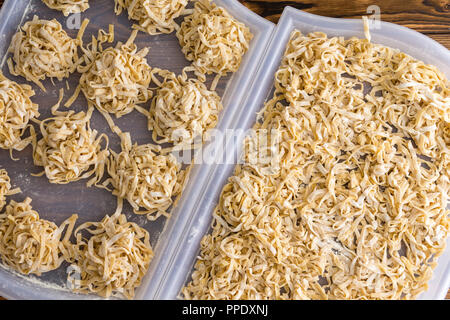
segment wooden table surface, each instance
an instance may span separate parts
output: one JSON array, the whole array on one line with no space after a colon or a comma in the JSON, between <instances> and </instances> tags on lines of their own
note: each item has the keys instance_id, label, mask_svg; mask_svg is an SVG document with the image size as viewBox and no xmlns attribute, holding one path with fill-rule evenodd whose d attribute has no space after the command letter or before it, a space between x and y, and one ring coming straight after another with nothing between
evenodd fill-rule
<instances>
[{"instance_id":1,"label":"wooden table surface","mask_svg":"<svg viewBox=\"0 0 450 320\"><path fill-rule=\"evenodd\" d=\"M284 7L288 5L307 12L324 16L342 18L361 18L362 15L373 14L366 9L371 5L376 5L380 8L381 20L394 23L408 27L424 34L439 42L450 50L450 0L384 0L380 1L366 0L309 0L305 1L297 0L284 1L272 0L239 0L247 7L258 14L273 22L277 22L282 12ZM446 298L450 300L450 289ZM4 0L0 0L0 8L3 3Z\"/></svg>"},{"instance_id":2,"label":"wooden table surface","mask_svg":"<svg viewBox=\"0 0 450 320\"><path fill-rule=\"evenodd\" d=\"M343 18L361 18L362 15L369 15L373 13L367 13L367 8L371 5L376 5L380 8L381 20L394 23L411 28L428 36L439 42L450 49L450 0L351 0L309 0L305 1L299 0L284 1L274 0L239 0L248 8L271 21L277 22L282 12L284 7L288 5L309 13L330 17Z\"/></svg>"}]
</instances>

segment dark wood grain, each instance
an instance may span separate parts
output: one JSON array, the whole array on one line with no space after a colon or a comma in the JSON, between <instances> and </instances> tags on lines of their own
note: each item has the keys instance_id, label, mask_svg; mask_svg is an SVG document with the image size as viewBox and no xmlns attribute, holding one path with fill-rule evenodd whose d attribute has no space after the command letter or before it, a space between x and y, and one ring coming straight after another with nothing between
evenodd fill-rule
<instances>
[{"instance_id":1,"label":"dark wood grain","mask_svg":"<svg viewBox=\"0 0 450 320\"><path fill-rule=\"evenodd\" d=\"M289 1L271 0L239 0L248 8L271 21L277 22L285 6L291 6L303 10L307 12L324 16L343 18L359 18L363 15L367 15L367 9L369 5L375 4L379 6L382 20L399 24L411 28L424 34L434 39L449 49L450 49L450 0L384 0L380 1L366 0L308 0L304 1L296 0ZM450 300L450 290L445 298ZM4 1L0 0L0 8ZM1 296L0 300L5 300Z\"/></svg>"},{"instance_id":2,"label":"dark wood grain","mask_svg":"<svg viewBox=\"0 0 450 320\"><path fill-rule=\"evenodd\" d=\"M367 15L367 8L371 5L375 4L380 8L381 18L384 21L390 22L402 25L423 33L439 42L450 49L450 0L385 0L381 1L365 0L295 0L291 1L269 0L239 0L248 8L271 21L277 22L285 6L289 5L298 9L314 14L331 17L342 18L359 18L363 15Z\"/></svg>"}]
</instances>

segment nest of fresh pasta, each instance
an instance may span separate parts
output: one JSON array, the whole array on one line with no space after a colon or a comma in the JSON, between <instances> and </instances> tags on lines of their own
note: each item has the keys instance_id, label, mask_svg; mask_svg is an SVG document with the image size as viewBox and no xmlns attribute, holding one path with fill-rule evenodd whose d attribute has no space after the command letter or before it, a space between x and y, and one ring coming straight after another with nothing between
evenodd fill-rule
<instances>
[{"instance_id":1,"label":"nest of fresh pasta","mask_svg":"<svg viewBox=\"0 0 450 320\"><path fill-rule=\"evenodd\" d=\"M176 76L170 73L159 86L152 100L148 117L148 126L152 133L153 140L158 143L172 143L175 147L188 148L204 141L208 130L214 128L218 121L219 114L223 107L220 98L215 91L208 90L204 84L195 78L188 79L186 74Z\"/></svg>"},{"instance_id":2,"label":"nest of fresh pasta","mask_svg":"<svg viewBox=\"0 0 450 320\"><path fill-rule=\"evenodd\" d=\"M179 29L176 34L180 43L182 51L196 70L199 77L203 79L205 74L217 73L219 76L225 75L229 72L236 72L241 64L242 58L249 48L249 44L253 36L248 27L234 18L223 8L217 6L207 0L198 0L195 4L193 13L185 17Z\"/></svg>"},{"instance_id":3,"label":"nest of fresh pasta","mask_svg":"<svg viewBox=\"0 0 450 320\"><path fill-rule=\"evenodd\" d=\"M93 105L100 111L105 114L112 113L118 118L131 112L135 109L136 105L147 102L152 96L152 92L149 88L152 78L151 67L148 65L145 57L148 53L149 49L145 48L138 51L137 47L133 42L137 34L137 30L133 32L126 43L118 42L115 47L103 48L103 44L114 42L114 32L111 24L109 34L100 29L97 39L93 37L93 40L84 51L83 62L77 69L82 75L80 79L80 88L89 103Z\"/></svg>"},{"instance_id":4,"label":"nest of fresh pasta","mask_svg":"<svg viewBox=\"0 0 450 320\"><path fill-rule=\"evenodd\" d=\"M169 216L167 209L174 204L182 192L187 175L187 170L182 169L182 167L173 154L162 154L160 146L149 144L137 145L139 144L132 144L129 134L122 134L122 141L121 152L117 153L111 150L111 155L108 159L107 164L107 171L110 177L101 184L106 187L111 186L113 194L118 197L119 201L126 199L133 208L134 213L139 214L146 214L149 220L154 220L161 216Z\"/></svg>"},{"instance_id":5,"label":"nest of fresh pasta","mask_svg":"<svg viewBox=\"0 0 450 320\"><path fill-rule=\"evenodd\" d=\"M64 15L64 16L68 16L70 14L76 13L80 13L86 11L89 7L89 0L42 0L48 7L52 9L61 11Z\"/></svg>"},{"instance_id":6,"label":"nest of fresh pasta","mask_svg":"<svg viewBox=\"0 0 450 320\"><path fill-rule=\"evenodd\" d=\"M59 103L52 109L54 117L48 118L40 122L40 130L42 137L34 147L33 158L35 165L45 167L41 175L45 174L51 183L64 184L93 176L88 182L88 186L96 183L102 178L104 171L104 165L109 154L108 147L108 138L106 134L100 134L95 130L91 129L90 125L90 121L94 108L92 107L88 108L87 112L82 111L77 113L72 110L64 112L58 111ZM103 147L102 142L106 143Z\"/></svg>"},{"instance_id":7,"label":"nest of fresh pasta","mask_svg":"<svg viewBox=\"0 0 450 320\"><path fill-rule=\"evenodd\" d=\"M82 36L87 25L88 21L84 20L76 39L71 38L56 19L50 20L39 19L36 15L32 20L26 22L21 28L13 37L8 51L12 54L12 58L8 59L9 70L12 75L25 77L29 81L36 83L44 92L46 90L41 81L47 78L56 78L60 80L67 77L76 70L79 62L78 47L82 45Z\"/></svg>"},{"instance_id":8,"label":"nest of fresh pasta","mask_svg":"<svg viewBox=\"0 0 450 320\"><path fill-rule=\"evenodd\" d=\"M155 35L163 33L168 34L174 31L178 26L174 20L183 13L188 2L188 0L158 0L154 1L144 0L115 0L115 12L119 15L123 10L127 10L129 19L139 21L133 27L138 30L145 32L151 35Z\"/></svg>"},{"instance_id":9,"label":"nest of fresh pasta","mask_svg":"<svg viewBox=\"0 0 450 320\"><path fill-rule=\"evenodd\" d=\"M0 148L5 149L21 151L31 143L35 137L33 126L28 122L32 119L39 117L38 105L34 103L30 99L35 93L29 85L19 84L6 78L0 71ZM31 136L24 139L22 137L29 127Z\"/></svg>"},{"instance_id":10,"label":"nest of fresh pasta","mask_svg":"<svg viewBox=\"0 0 450 320\"><path fill-rule=\"evenodd\" d=\"M39 276L43 273L57 269L68 257L67 252L67 245L78 215L73 215L61 224L59 227L53 222L40 218L38 213L31 206L31 199L27 198L22 202L10 201L4 213L0 214L0 255L2 262L11 268L23 274L35 274ZM67 226L65 234L64 231Z\"/></svg>"},{"instance_id":11,"label":"nest of fresh pasta","mask_svg":"<svg viewBox=\"0 0 450 320\"><path fill-rule=\"evenodd\" d=\"M190 299L413 299L426 289L438 257L444 250L450 226L448 205L449 186L449 142L448 117L450 104L449 83L437 69L396 50L359 39L330 38L319 32L304 35L296 29L292 34L275 79L276 90L272 99L266 103L254 128L257 135L246 139L244 159L223 189L218 206L215 210L211 233L202 239L200 253L190 283L181 291L184 297ZM257 147L260 136L277 143ZM270 139L271 132L277 133L277 139ZM277 151L274 158L267 150Z\"/></svg>"},{"instance_id":12,"label":"nest of fresh pasta","mask_svg":"<svg viewBox=\"0 0 450 320\"><path fill-rule=\"evenodd\" d=\"M140 284L148 268L153 255L148 232L134 223L127 221L126 216L117 211L113 216L106 215L100 222L88 222L81 225L73 232L77 242L69 248L72 265L72 273L68 274L68 280L74 292L85 293L94 293L104 297L109 297L116 294L120 294L130 299L134 297L135 290Z\"/></svg>"}]
</instances>

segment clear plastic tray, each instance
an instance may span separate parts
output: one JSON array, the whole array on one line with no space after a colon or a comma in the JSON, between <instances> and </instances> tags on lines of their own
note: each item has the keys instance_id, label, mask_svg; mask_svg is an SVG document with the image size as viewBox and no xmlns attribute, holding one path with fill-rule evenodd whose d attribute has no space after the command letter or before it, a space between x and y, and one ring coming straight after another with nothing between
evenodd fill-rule
<instances>
[{"instance_id":1,"label":"clear plastic tray","mask_svg":"<svg viewBox=\"0 0 450 320\"><path fill-rule=\"evenodd\" d=\"M257 114L273 88L273 76L279 64L291 31L296 27L303 32L322 31L331 36L353 36L364 37L361 20L334 19L308 14L289 7L285 9L277 27L251 12L234 0L215 0L217 4L225 7L235 17L250 26L255 37L240 69L225 85L220 86L225 108L218 126L223 133L226 129L247 129L253 126ZM173 210L171 219L164 226L146 225L155 236L151 243L156 243L155 256L136 298L153 299L176 299L181 288L189 278L198 253L200 240L209 231L213 211L223 187L235 167L234 163L224 164L220 163L195 166L184 194L177 207ZM434 64L450 78L450 52L430 38L406 28L381 21L381 28L371 31L373 42L397 48L425 62ZM95 298L95 296L75 295L61 289L65 276L65 269L50 274L45 285L40 281L31 280L0 269L0 293L8 298L41 298L46 299ZM179 52L174 35L150 37L141 34L137 40L138 46L148 45L152 47L149 60L150 65L168 68L174 71L181 70L187 63ZM0 14L0 54L5 54L11 36L26 14L28 19L37 9L25 10L30 1L7 0ZM103 204L86 200L82 197L103 199L104 195L93 189L86 189L83 182L78 185L78 193L71 196L81 219L98 219L115 208L115 199L109 197ZM49 203L37 197L41 194L40 186L49 185L43 178L32 187L24 189L28 183L22 174L19 179L10 171L14 184L23 188L24 194L35 198L33 205L43 216L60 222L71 213L66 203ZM418 298L424 299L443 299L450 283L450 245L446 252L440 257L428 290ZM123 14L117 19L113 13L108 0L99 0L83 15L95 22L104 21L100 24L104 29L108 23L131 25ZM39 171L32 165L29 148L18 155L22 158L13 168L29 177L28 173ZM226 141L226 153L235 158L239 155L243 136L236 137L235 142ZM63 22L63 17L60 13L43 9L48 18L56 17ZM205 153L223 145L224 141L218 141L205 147ZM64 187L55 187L47 192L64 195ZM117 39L125 40L129 33L121 28L121 36ZM145 142L147 138L145 131L137 131L144 134L137 142ZM7 159L4 151L0 151L0 163ZM44 104L51 106L58 90L54 89L51 103ZM94 128L107 128L100 117L100 125ZM32 4L41 0L31 0Z\"/></svg>"},{"instance_id":2,"label":"clear plastic tray","mask_svg":"<svg viewBox=\"0 0 450 320\"><path fill-rule=\"evenodd\" d=\"M85 186L86 180L64 185L50 184L46 177L33 177L30 173L38 173L43 169L33 165L31 146L20 152L14 152L14 156L20 160L12 161L7 150L0 150L0 167L8 170L13 186L22 188L22 193L11 198L21 202L25 197L32 197L32 207L39 212L41 217L59 224L73 213L79 213L78 225L86 221L100 221L105 215L114 213L117 199L107 191L93 187L89 188ZM147 221L146 217L133 214L130 206L125 203L124 212L130 220L136 222L150 232L152 245L155 255L148 272L136 294L136 299L151 299L160 282L159 273L167 267L167 248L178 242L192 211L193 206L201 194L200 190L204 180L209 174L211 167L206 165L195 165L191 171L189 180L177 206L171 212L171 219L160 217L154 222ZM237 112L241 109L242 101L250 87L254 75L266 49L274 24L258 16L234 0L214 0L216 4L225 8L236 18L246 24L254 35L238 72L221 79L216 90L222 98L224 108L217 127L224 130L230 126ZM92 295L74 294L64 288L66 281L68 264L63 264L59 269L45 274L40 277L32 276L24 277L3 267L0 268L0 295L10 299L94 299L99 297ZM22 24L37 15L44 19L57 19L70 36L75 37L78 30L69 28L75 24L76 20L74 16L64 17L61 12L49 9L41 0L6 0L0 12L0 68L6 76L20 83L27 83L24 78L11 76L6 65L8 47L12 36ZM175 34L151 36L140 32L135 42L139 48L150 47L150 51L147 57L150 66L168 69L177 73L190 64L184 57ZM91 35L97 35L97 30L101 28L107 30L109 24L115 24L115 41L126 41L130 35L133 22L128 20L126 11L119 16L114 15L114 0L95 0L90 2L91 8L81 14L81 21L86 17L91 21L84 35L85 44L89 42ZM147 129L147 119L137 111L114 121L124 131L130 131L132 140L140 144L151 142L151 134ZM59 88L65 87L65 79L53 86L50 81L44 81L47 92L43 92L33 84L36 94L31 100L39 104L42 119L51 116L50 108L57 101ZM101 114L95 111L92 120L92 127L109 135L111 148L119 152L120 144L118 137L113 134ZM65 92L65 98L70 97L78 83L79 74L75 73L69 78L70 90ZM73 106L76 111L86 110L86 100L81 94ZM207 81L210 85L212 77Z\"/></svg>"},{"instance_id":3,"label":"clear plastic tray","mask_svg":"<svg viewBox=\"0 0 450 320\"><path fill-rule=\"evenodd\" d=\"M328 18L306 13L290 7L286 7L272 36L269 47L254 79L253 84L245 99L240 113L235 116L234 129L250 129L255 122L257 113L271 93L273 87L274 75L279 66L291 33L294 29L298 29L305 34L315 31L321 31L331 36L357 37L364 38L363 23L361 19L344 19ZM174 299L178 297L181 289L190 278L199 248L199 243L204 234L209 231L213 210L218 202L220 193L235 165L227 164L217 166L202 188L203 198L199 199L189 225L174 252L170 254L172 260L165 270L164 278L154 297L158 299ZM436 66L450 78L450 52L443 46L431 39L419 33L404 27L382 21L379 28L371 30L372 42L381 44L401 50L420 60ZM445 253L439 258L437 267L434 271L428 290L420 295L418 299L443 299L449 287L450 281L450 238ZM240 154L242 143L228 144L228 149L233 148L234 154Z\"/></svg>"}]
</instances>

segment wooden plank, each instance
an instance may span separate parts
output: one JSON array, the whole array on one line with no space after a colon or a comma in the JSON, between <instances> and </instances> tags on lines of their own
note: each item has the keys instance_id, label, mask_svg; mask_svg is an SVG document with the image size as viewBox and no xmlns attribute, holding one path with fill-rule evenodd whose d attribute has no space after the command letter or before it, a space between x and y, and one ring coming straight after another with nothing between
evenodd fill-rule
<instances>
[{"instance_id":1,"label":"wooden plank","mask_svg":"<svg viewBox=\"0 0 450 320\"><path fill-rule=\"evenodd\" d=\"M402 25L423 33L439 42L450 50L450 2L447 0L409 0L406 6L405 0L385 0L375 2L380 9L381 20ZM373 2L350 0L293 0L289 1L271 0L239 0L248 8L260 15L275 23L277 22L285 6L291 6L309 13L325 16L339 18L360 18L364 15L373 14L366 11Z\"/></svg>"},{"instance_id":2,"label":"wooden plank","mask_svg":"<svg viewBox=\"0 0 450 320\"><path fill-rule=\"evenodd\" d=\"M376 4L380 9L381 19L384 21L393 22L416 30L420 32L431 33L450 33L450 3L446 0L410 0L406 2L403 0L385 0L376 2ZM367 15L367 8L375 2L369 1L343 0L296 0L292 1L268 0L239 0L246 6L260 15L274 22L277 21L284 7L288 5L305 11L311 13L330 17L345 18L359 18L363 15Z\"/></svg>"}]
</instances>

